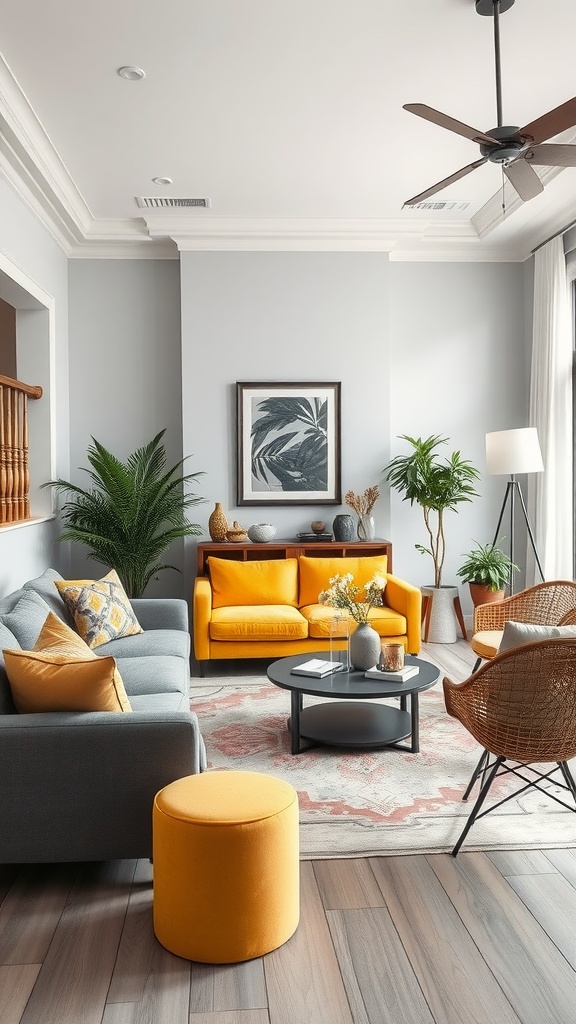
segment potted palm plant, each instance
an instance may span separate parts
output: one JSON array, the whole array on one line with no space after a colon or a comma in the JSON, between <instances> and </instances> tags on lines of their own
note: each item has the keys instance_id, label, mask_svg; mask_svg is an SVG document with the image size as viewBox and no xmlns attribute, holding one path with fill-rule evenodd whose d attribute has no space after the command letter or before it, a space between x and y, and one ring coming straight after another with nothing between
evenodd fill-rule
<instances>
[{"instance_id":1,"label":"potted palm plant","mask_svg":"<svg viewBox=\"0 0 576 1024\"><path fill-rule=\"evenodd\" d=\"M416 549L431 556L434 568L434 586L424 588L430 592L432 603L431 615L432 623L428 632L428 640L435 642L453 642L456 638L454 619L453 595L447 593L443 596L450 600L442 613L439 607L446 547L445 534L445 514L449 511L457 511L460 504L470 501L479 495L473 485L480 474L470 461L463 458L459 450L454 451L448 456L442 457L439 450L449 439L436 435L425 438L400 435L412 448L407 455L399 455L392 459L384 471L386 480L412 505L417 504L422 508L425 527L428 535L428 546L416 543ZM455 587L448 587L447 591L457 591Z\"/></svg>"},{"instance_id":2,"label":"potted palm plant","mask_svg":"<svg viewBox=\"0 0 576 1024\"><path fill-rule=\"evenodd\" d=\"M502 600L504 596L506 585L510 583L513 572L518 571L518 566L513 563L508 555L495 543L482 545L478 542L474 542L476 547L464 556L464 561L457 571L457 575L465 582L469 584L470 593L474 608L478 605Z\"/></svg>"},{"instance_id":3,"label":"potted palm plant","mask_svg":"<svg viewBox=\"0 0 576 1024\"><path fill-rule=\"evenodd\" d=\"M196 482L201 473L182 475L183 459L167 470L162 430L146 445L138 449L123 463L95 439L87 451L87 458L92 468L82 470L88 473L92 486L85 489L61 478L42 485L68 496L60 511L64 527L60 539L77 541L86 545L90 550L88 557L115 569L129 597L140 597L153 576L166 568L178 568L159 560L173 540L204 532L199 525L188 522L185 510L204 501L201 497L185 493L185 487Z\"/></svg>"}]
</instances>

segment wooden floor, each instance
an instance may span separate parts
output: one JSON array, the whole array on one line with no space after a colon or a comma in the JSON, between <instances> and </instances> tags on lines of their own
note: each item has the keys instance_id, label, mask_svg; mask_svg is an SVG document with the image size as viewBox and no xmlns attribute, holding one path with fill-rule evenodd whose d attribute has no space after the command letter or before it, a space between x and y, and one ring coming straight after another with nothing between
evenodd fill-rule
<instances>
[{"instance_id":1,"label":"wooden floor","mask_svg":"<svg viewBox=\"0 0 576 1024\"><path fill-rule=\"evenodd\" d=\"M285 945L261 959L235 966L204 966L173 957L156 942L152 929L152 868L147 861L98 864L0 867L0 1024L366 1024L576 1024L576 836L573 850L441 855L302 862L301 922L296 933ZM431 644L427 650L453 678L465 678L470 650L460 643L443 649Z\"/></svg>"}]
</instances>

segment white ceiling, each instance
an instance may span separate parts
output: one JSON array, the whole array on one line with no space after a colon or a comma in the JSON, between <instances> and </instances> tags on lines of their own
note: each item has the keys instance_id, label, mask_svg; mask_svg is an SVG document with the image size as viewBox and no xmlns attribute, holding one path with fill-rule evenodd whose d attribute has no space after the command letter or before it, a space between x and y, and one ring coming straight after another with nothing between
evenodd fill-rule
<instances>
[{"instance_id":1,"label":"white ceiling","mask_svg":"<svg viewBox=\"0 0 576 1024\"><path fill-rule=\"evenodd\" d=\"M179 248L342 248L388 250L392 259L525 259L535 245L576 217L576 169L537 169L549 178L542 195L522 205L506 184L506 216L502 217L502 173L496 165L486 164L434 198L470 204L465 208L430 212L402 208L404 201L479 157L477 145L401 109L405 102L423 102L486 132L496 125L493 19L476 14L474 0L163 0L162 4L144 0L2 0L0 83L0 170L39 214L69 255L172 255ZM576 0L518 0L500 19L504 122L522 126L576 94ZM140 211L134 197L210 197L211 209ZM139 65L147 74L141 82L124 81L116 72L121 65ZM162 187L152 183L154 176L170 176L174 184ZM576 140L576 127L559 141Z\"/></svg>"}]
</instances>

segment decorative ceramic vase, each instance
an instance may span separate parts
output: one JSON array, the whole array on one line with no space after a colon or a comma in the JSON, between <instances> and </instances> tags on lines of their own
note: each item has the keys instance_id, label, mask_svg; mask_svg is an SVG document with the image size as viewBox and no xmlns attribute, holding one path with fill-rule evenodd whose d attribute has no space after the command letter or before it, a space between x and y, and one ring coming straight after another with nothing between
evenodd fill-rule
<instances>
[{"instance_id":1,"label":"decorative ceramic vase","mask_svg":"<svg viewBox=\"0 0 576 1024\"><path fill-rule=\"evenodd\" d=\"M358 539L362 541L372 541L375 537L375 521L373 515L363 515L358 518L357 531Z\"/></svg>"},{"instance_id":2,"label":"decorative ceramic vase","mask_svg":"<svg viewBox=\"0 0 576 1024\"><path fill-rule=\"evenodd\" d=\"M249 527L247 533L249 539L254 543L266 543L272 540L276 533L276 528L270 524L260 523L262 524L255 524Z\"/></svg>"},{"instance_id":3,"label":"decorative ceramic vase","mask_svg":"<svg viewBox=\"0 0 576 1024\"><path fill-rule=\"evenodd\" d=\"M356 670L366 671L379 663L381 651L381 641L378 632L367 623L359 623L350 637L349 649L351 666Z\"/></svg>"},{"instance_id":4,"label":"decorative ceramic vase","mask_svg":"<svg viewBox=\"0 0 576 1024\"><path fill-rule=\"evenodd\" d=\"M354 534L354 522L352 516L347 514L339 514L334 518L332 526L334 538L337 541L351 541Z\"/></svg>"},{"instance_id":5,"label":"decorative ceramic vase","mask_svg":"<svg viewBox=\"0 0 576 1024\"><path fill-rule=\"evenodd\" d=\"M211 539L215 542L221 542L225 541L229 525L226 517L224 513L220 502L216 502L215 507L208 520L208 528Z\"/></svg>"}]
</instances>

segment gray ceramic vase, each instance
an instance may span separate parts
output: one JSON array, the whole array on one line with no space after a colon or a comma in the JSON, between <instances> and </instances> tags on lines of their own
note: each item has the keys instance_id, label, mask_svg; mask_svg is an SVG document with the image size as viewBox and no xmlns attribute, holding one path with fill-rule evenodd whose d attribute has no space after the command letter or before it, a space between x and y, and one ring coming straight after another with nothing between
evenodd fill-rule
<instances>
[{"instance_id":1,"label":"gray ceramic vase","mask_svg":"<svg viewBox=\"0 0 576 1024\"><path fill-rule=\"evenodd\" d=\"M339 514L334 518L332 527L333 531L334 540L339 541L352 541L354 534L354 522L352 516L347 514Z\"/></svg>"},{"instance_id":2,"label":"gray ceramic vase","mask_svg":"<svg viewBox=\"0 0 576 1024\"><path fill-rule=\"evenodd\" d=\"M380 660L381 642L378 632L366 623L360 623L351 635L349 645L351 667L356 670L365 671L376 666Z\"/></svg>"}]
</instances>

